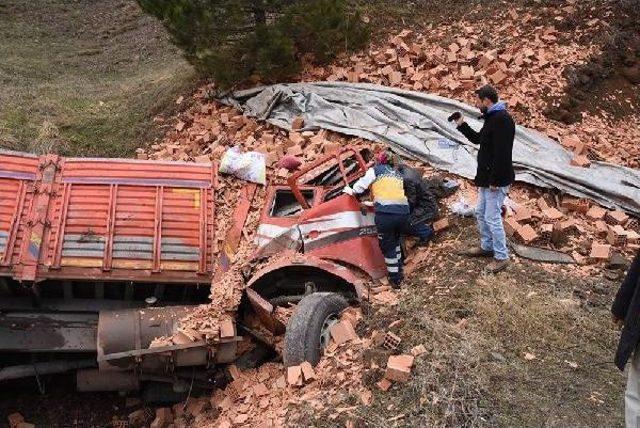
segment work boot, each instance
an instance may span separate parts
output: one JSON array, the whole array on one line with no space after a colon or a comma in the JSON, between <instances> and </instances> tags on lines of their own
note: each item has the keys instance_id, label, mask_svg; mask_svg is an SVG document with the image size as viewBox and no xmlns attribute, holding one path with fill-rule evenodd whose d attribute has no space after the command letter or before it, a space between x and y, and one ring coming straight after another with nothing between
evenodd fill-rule
<instances>
[{"instance_id":1,"label":"work boot","mask_svg":"<svg viewBox=\"0 0 640 428\"><path fill-rule=\"evenodd\" d=\"M502 260L495 260L495 259L485 267L485 271L489 273L495 274L507 268L509 264L509 260L508 259Z\"/></svg>"},{"instance_id":2,"label":"work boot","mask_svg":"<svg viewBox=\"0 0 640 428\"><path fill-rule=\"evenodd\" d=\"M390 280L390 284L392 288L397 290L401 288L403 279L397 279L395 280Z\"/></svg>"},{"instance_id":3,"label":"work boot","mask_svg":"<svg viewBox=\"0 0 640 428\"><path fill-rule=\"evenodd\" d=\"M460 254L472 257L493 257L494 254L493 251L483 250L480 246L476 246L460 252Z\"/></svg>"},{"instance_id":4,"label":"work boot","mask_svg":"<svg viewBox=\"0 0 640 428\"><path fill-rule=\"evenodd\" d=\"M419 248L422 247L427 247L432 240L432 238L428 238L426 239L421 239L417 242L415 246Z\"/></svg>"}]
</instances>

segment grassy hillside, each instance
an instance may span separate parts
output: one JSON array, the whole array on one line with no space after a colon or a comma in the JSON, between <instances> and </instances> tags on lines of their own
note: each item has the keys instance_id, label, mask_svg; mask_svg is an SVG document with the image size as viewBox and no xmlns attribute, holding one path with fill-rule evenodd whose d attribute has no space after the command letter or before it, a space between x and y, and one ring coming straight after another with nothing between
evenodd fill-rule
<instances>
[{"instance_id":1,"label":"grassy hillside","mask_svg":"<svg viewBox=\"0 0 640 428\"><path fill-rule=\"evenodd\" d=\"M143 15L133 0L77 1L47 0L26 3L18 0L0 0L0 120L0 147L37 152L54 150L67 155L88 156L130 156L135 148L151 140L154 134L153 116L175 105L176 95L194 83L194 72L170 43L160 24L152 18Z\"/></svg>"}]
</instances>

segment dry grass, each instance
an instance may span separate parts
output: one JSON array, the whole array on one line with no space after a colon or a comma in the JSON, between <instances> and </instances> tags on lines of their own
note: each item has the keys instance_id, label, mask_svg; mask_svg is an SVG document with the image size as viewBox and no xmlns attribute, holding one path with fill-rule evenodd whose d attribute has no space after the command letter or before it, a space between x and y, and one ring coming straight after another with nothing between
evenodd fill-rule
<instances>
[{"instance_id":1,"label":"dry grass","mask_svg":"<svg viewBox=\"0 0 640 428\"><path fill-rule=\"evenodd\" d=\"M371 369L364 376L374 393L374 403L369 407L359 406L332 421L327 414L315 415L309 412L307 422L311 426L342 426L347 418L361 421L370 427L569 427L613 427L622 425L622 403L624 378L613 365L612 360L618 334L609 323L609 303L617 287L603 278L577 279L563 268L553 267L548 270L532 262L518 262L497 276L479 275L483 262L452 255L453 247L473 242L472 225L466 221L450 230L432 250L432 255L412 277L398 308L379 308L368 316L365 329L384 329L397 318L406 321L397 333L403 338L402 351L407 352L417 344L423 343L429 352L418 359L410 383L395 386L386 393L378 390L374 384L382 375L382 369ZM371 359L384 366L385 351L370 351ZM344 406L358 404L356 399L348 397ZM461 242L451 243L459 234ZM534 355L532 360L525 359L525 354Z\"/></svg>"},{"instance_id":2,"label":"dry grass","mask_svg":"<svg viewBox=\"0 0 640 428\"><path fill-rule=\"evenodd\" d=\"M110 0L101 2L48 0L29 2L13 0L0 0L0 120L0 147L35 152L44 150L79 156L131 156L135 148L151 140L159 132L152 121L153 116L173 106L178 93L188 90L194 83L194 75L190 67L168 40L160 24L140 12L134 0ZM43 128L45 134L55 128L54 138L43 138Z\"/></svg>"}]
</instances>

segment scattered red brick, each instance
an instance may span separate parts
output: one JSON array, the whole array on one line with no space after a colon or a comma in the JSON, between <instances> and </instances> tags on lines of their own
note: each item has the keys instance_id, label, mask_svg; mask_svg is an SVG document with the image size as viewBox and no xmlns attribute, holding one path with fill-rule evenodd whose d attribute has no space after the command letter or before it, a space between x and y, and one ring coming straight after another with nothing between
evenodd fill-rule
<instances>
[{"instance_id":1,"label":"scattered red brick","mask_svg":"<svg viewBox=\"0 0 640 428\"><path fill-rule=\"evenodd\" d=\"M386 378L382 378L381 380L376 383L376 384L380 390L385 391L385 392L389 390L392 385L392 383Z\"/></svg>"},{"instance_id":2,"label":"scattered red brick","mask_svg":"<svg viewBox=\"0 0 640 428\"><path fill-rule=\"evenodd\" d=\"M526 222L531 220L532 218L532 212L528 207L519 205L514 209L515 213L515 221L518 222Z\"/></svg>"},{"instance_id":3,"label":"scattered red brick","mask_svg":"<svg viewBox=\"0 0 640 428\"><path fill-rule=\"evenodd\" d=\"M536 240L539 237L535 230L529 225L525 225L516 230L516 234L520 240L525 243L529 244Z\"/></svg>"},{"instance_id":4,"label":"scattered red brick","mask_svg":"<svg viewBox=\"0 0 640 428\"><path fill-rule=\"evenodd\" d=\"M558 220L564 217L564 214L555 208L549 208L543 211L543 215L546 219L551 220Z\"/></svg>"},{"instance_id":5,"label":"scattered red brick","mask_svg":"<svg viewBox=\"0 0 640 428\"><path fill-rule=\"evenodd\" d=\"M291 366L287 368L287 384L294 386L301 386L303 383L302 370L300 366Z\"/></svg>"},{"instance_id":6,"label":"scattered red brick","mask_svg":"<svg viewBox=\"0 0 640 428\"><path fill-rule=\"evenodd\" d=\"M561 206L567 210L577 212L582 214L586 214L590 208L590 204L588 200L569 197L563 197Z\"/></svg>"},{"instance_id":7,"label":"scattered red brick","mask_svg":"<svg viewBox=\"0 0 640 428\"><path fill-rule=\"evenodd\" d=\"M629 220L629 216L623 212L621 211L615 210L617 211L611 211L607 212L605 219L609 224L620 225L624 225Z\"/></svg>"},{"instance_id":8,"label":"scattered red brick","mask_svg":"<svg viewBox=\"0 0 640 428\"><path fill-rule=\"evenodd\" d=\"M508 217L504 222L505 233L506 232L508 236L514 236L519 228L521 227L520 225L514 217Z\"/></svg>"},{"instance_id":9,"label":"scattered red brick","mask_svg":"<svg viewBox=\"0 0 640 428\"><path fill-rule=\"evenodd\" d=\"M414 355L396 355L389 356L384 377L389 380L399 382L405 382L409 380L414 360Z\"/></svg>"},{"instance_id":10,"label":"scattered red brick","mask_svg":"<svg viewBox=\"0 0 640 428\"><path fill-rule=\"evenodd\" d=\"M591 165L591 161L584 155L578 155L573 157L571 161L571 165L581 167L587 168Z\"/></svg>"},{"instance_id":11,"label":"scattered red brick","mask_svg":"<svg viewBox=\"0 0 640 428\"><path fill-rule=\"evenodd\" d=\"M448 228L449 226L449 221L446 217L442 219L437 221L433 223L433 228L435 232L439 232Z\"/></svg>"},{"instance_id":12,"label":"scattered red brick","mask_svg":"<svg viewBox=\"0 0 640 428\"><path fill-rule=\"evenodd\" d=\"M593 220L600 220L604 219L607 213L607 212L604 208L597 206L592 206L588 211L586 215Z\"/></svg>"},{"instance_id":13,"label":"scattered red brick","mask_svg":"<svg viewBox=\"0 0 640 428\"><path fill-rule=\"evenodd\" d=\"M223 338L230 338L235 337L235 329L233 320L230 318L226 318L220 321L220 337Z\"/></svg>"},{"instance_id":14,"label":"scattered red brick","mask_svg":"<svg viewBox=\"0 0 640 428\"><path fill-rule=\"evenodd\" d=\"M382 346L387 349L392 350L397 350L401 342L401 338L395 334L391 332L387 332L384 337L384 338Z\"/></svg>"},{"instance_id":15,"label":"scattered red brick","mask_svg":"<svg viewBox=\"0 0 640 428\"><path fill-rule=\"evenodd\" d=\"M342 320L334 324L330 329L330 333L332 338L338 346L344 343L357 338L353 325L349 321Z\"/></svg>"},{"instance_id":16,"label":"scattered red brick","mask_svg":"<svg viewBox=\"0 0 640 428\"><path fill-rule=\"evenodd\" d=\"M412 348L410 352L415 357L417 357L427 352L427 351L424 345L420 344Z\"/></svg>"},{"instance_id":17,"label":"scattered red brick","mask_svg":"<svg viewBox=\"0 0 640 428\"><path fill-rule=\"evenodd\" d=\"M610 257L611 249L611 245L603 244L599 244L594 242L591 248L590 259L597 261L608 260Z\"/></svg>"},{"instance_id":18,"label":"scattered red brick","mask_svg":"<svg viewBox=\"0 0 640 428\"><path fill-rule=\"evenodd\" d=\"M308 382L316 379L316 375L314 370L310 363L306 361L300 365L305 382Z\"/></svg>"},{"instance_id":19,"label":"scattered red brick","mask_svg":"<svg viewBox=\"0 0 640 428\"><path fill-rule=\"evenodd\" d=\"M627 239L627 232L621 225L616 225L608 228L607 239L606 237L608 243L613 246L622 246L626 245Z\"/></svg>"}]
</instances>

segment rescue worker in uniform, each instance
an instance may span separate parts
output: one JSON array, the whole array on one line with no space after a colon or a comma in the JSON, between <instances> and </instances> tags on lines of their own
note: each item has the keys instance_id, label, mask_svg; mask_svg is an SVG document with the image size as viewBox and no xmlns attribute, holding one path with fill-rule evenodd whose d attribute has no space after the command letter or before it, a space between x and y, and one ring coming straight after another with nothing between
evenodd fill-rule
<instances>
[{"instance_id":1,"label":"rescue worker in uniform","mask_svg":"<svg viewBox=\"0 0 640 428\"><path fill-rule=\"evenodd\" d=\"M390 151L382 151L376 155L375 165L367 170L364 176L357 180L352 187L346 186L343 191L350 195L359 195L370 189L375 211L375 223L377 230L380 247L385 259L390 283L395 287L399 287L403 279L401 247L401 234L406 234L409 222L409 204L404 189L403 177L395 168L395 159Z\"/></svg>"}]
</instances>

